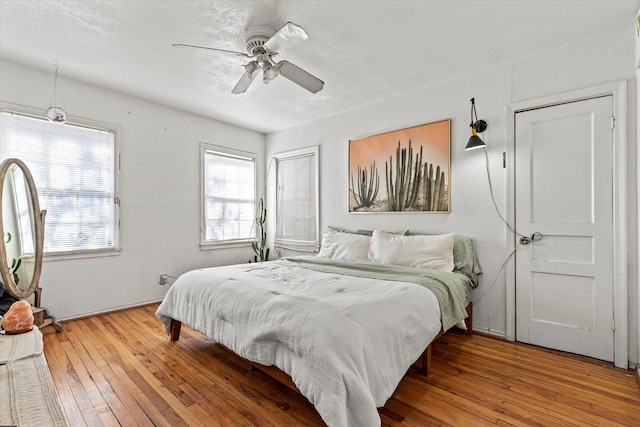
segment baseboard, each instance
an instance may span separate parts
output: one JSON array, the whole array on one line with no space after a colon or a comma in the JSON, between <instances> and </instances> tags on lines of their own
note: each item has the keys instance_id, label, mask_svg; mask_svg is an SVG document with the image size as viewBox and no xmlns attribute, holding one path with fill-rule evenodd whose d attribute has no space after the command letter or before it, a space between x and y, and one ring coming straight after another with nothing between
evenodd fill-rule
<instances>
[{"instance_id":1,"label":"baseboard","mask_svg":"<svg viewBox=\"0 0 640 427\"><path fill-rule=\"evenodd\" d=\"M59 319L57 317L56 321L61 322L83 319L99 315L113 313L139 307L160 303L163 300L151 300L153 301L142 302L110 309L97 311L93 312L85 313L81 315L68 317Z\"/></svg>"},{"instance_id":2,"label":"baseboard","mask_svg":"<svg viewBox=\"0 0 640 427\"><path fill-rule=\"evenodd\" d=\"M474 323L473 330L474 334L477 333L490 337L494 338L498 338L506 340L506 333L485 328L479 327L477 327Z\"/></svg>"}]
</instances>

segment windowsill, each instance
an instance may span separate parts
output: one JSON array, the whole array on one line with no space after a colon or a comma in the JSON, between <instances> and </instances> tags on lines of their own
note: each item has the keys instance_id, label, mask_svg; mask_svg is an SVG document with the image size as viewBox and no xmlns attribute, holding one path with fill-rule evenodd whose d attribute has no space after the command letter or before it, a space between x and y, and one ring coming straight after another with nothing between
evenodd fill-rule
<instances>
[{"instance_id":1,"label":"windowsill","mask_svg":"<svg viewBox=\"0 0 640 427\"><path fill-rule=\"evenodd\" d=\"M292 251L311 253L319 251L319 247L315 246L298 245L290 244L285 244L281 243L275 245L276 250L277 249L282 249Z\"/></svg>"},{"instance_id":2,"label":"windowsill","mask_svg":"<svg viewBox=\"0 0 640 427\"><path fill-rule=\"evenodd\" d=\"M208 243L200 243L200 249L203 250L229 249L230 248L243 248L248 247L250 248L253 241L234 241L232 242Z\"/></svg>"},{"instance_id":3,"label":"windowsill","mask_svg":"<svg viewBox=\"0 0 640 427\"><path fill-rule=\"evenodd\" d=\"M121 248L117 249L109 249L92 251L72 252L63 252L48 254L43 254L43 262L54 261L58 261L76 259L94 258L103 257L114 256L118 256L122 250Z\"/></svg>"}]
</instances>

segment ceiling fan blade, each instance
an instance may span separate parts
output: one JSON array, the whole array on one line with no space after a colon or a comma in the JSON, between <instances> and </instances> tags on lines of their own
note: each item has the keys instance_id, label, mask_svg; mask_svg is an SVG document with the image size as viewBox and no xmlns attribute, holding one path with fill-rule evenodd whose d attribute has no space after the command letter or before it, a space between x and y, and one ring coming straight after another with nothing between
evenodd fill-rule
<instances>
[{"instance_id":1,"label":"ceiling fan blade","mask_svg":"<svg viewBox=\"0 0 640 427\"><path fill-rule=\"evenodd\" d=\"M283 51L307 39L308 35L303 28L291 22L288 22L264 43L264 48L275 54Z\"/></svg>"},{"instance_id":2,"label":"ceiling fan blade","mask_svg":"<svg viewBox=\"0 0 640 427\"><path fill-rule=\"evenodd\" d=\"M254 66L252 66L253 62L245 66L246 71L245 72L231 92L233 94L240 94L245 92L259 73L259 69L257 68L257 64Z\"/></svg>"},{"instance_id":3,"label":"ceiling fan blade","mask_svg":"<svg viewBox=\"0 0 640 427\"><path fill-rule=\"evenodd\" d=\"M227 50L223 49L200 46L183 44L173 44L171 45L175 47L186 48L192 48L208 50L218 52L236 55L236 56L240 56L246 58L251 58L253 57L245 53Z\"/></svg>"},{"instance_id":4,"label":"ceiling fan blade","mask_svg":"<svg viewBox=\"0 0 640 427\"><path fill-rule=\"evenodd\" d=\"M324 82L306 71L291 63L285 60L278 63L277 66L281 75L304 88L313 93L316 93L322 89L324 85Z\"/></svg>"}]
</instances>

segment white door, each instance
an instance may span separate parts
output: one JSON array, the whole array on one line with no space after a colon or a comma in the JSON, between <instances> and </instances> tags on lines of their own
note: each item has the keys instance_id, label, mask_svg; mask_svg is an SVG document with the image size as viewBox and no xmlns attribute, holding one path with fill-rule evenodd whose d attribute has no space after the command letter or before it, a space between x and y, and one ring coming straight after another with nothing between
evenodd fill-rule
<instances>
[{"instance_id":1,"label":"white door","mask_svg":"<svg viewBox=\"0 0 640 427\"><path fill-rule=\"evenodd\" d=\"M614 359L613 280L613 169L612 95L515 113L515 210L516 230L527 237L540 232L543 238L523 245L518 236L515 266L516 270L516 340L524 342L610 361Z\"/></svg>"}]
</instances>

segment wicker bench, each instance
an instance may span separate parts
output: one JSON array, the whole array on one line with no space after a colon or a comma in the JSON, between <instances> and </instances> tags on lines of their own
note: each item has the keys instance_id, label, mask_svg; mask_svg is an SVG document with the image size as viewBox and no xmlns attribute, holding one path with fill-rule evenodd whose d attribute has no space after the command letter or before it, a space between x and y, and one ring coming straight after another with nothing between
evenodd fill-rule
<instances>
[{"instance_id":1,"label":"wicker bench","mask_svg":"<svg viewBox=\"0 0 640 427\"><path fill-rule=\"evenodd\" d=\"M43 351L43 339L42 334L38 328L34 327L32 331L17 335L0 335L0 401L0 426L49 427L67 427L68 423L61 405Z\"/></svg>"}]
</instances>

